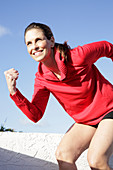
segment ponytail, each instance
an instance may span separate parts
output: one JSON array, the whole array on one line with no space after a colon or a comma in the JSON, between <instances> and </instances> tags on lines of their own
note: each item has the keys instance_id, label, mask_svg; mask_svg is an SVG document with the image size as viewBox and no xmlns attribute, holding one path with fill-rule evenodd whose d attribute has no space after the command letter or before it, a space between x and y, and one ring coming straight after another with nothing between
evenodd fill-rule
<instances>
[{"instance_id":1,"label":"ponytail","mask_svg":"<svg viewBox=\"0 0 113 170\"><path fill-rule=\"evenodd\" d=\"M65 41L64 44L56 43L55 44L56 50L58 50L62 57L63 55L65 62L67 62L67 53L70 48L70 47L67 43L67 41Z\"/></svg>"}]
</instances>

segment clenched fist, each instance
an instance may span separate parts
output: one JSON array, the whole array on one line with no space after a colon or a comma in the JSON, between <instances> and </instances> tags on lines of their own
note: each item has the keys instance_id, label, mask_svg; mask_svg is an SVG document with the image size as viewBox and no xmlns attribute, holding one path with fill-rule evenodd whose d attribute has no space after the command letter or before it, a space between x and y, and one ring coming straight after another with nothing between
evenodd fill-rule
<instances>
[{"instance_id":1,"label":"clenched fist","mask_svg":"<svg viewBox=\"0 0 113 170\"><path fill-rule=\"evenodd\" d=\"M18 75L19 75L18 71L13 68L11 69L10 69L4 72L7 84L8 88L9 91L11 95L15 94L16 90L16 80L18 79Z\"/></svg>"}]
</instances>

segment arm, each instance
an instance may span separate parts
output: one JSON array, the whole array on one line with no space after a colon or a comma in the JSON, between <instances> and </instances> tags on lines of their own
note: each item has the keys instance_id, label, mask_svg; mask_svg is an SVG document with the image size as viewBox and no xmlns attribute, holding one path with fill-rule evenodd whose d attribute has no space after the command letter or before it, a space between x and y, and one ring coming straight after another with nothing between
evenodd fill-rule
<instances>
[{"instance_id":1,"label":"arm","mask_svg":"<svg viewBox=\"0 0 113 170\"><path fill-rule=\"evenodd\" d=\"M103 57L107 57L112 59L113 62L113 44L110 43L106 41L98 41L100 42L96 42L88 44L82 46L78 46L78 47L74 49L74 54L77 55L76 60L77 64L84 64L82 63L86 64L84 63L91 65L96 62L99 58Z\"/></svg>"},{"instance_id":2,"label":"arm","mask_svg":"<svg viewBox=\"0 0 113 170\"><path fill-rule=\"evenodd\" d=\"M38 121L41 119L44 113L48 100L50 92L45 88L39 84L38 84L37 80L35 80L34 91L33 98L32 96L32 101L30 102L22 95L18 89L16 89L16 88L16 84L15 87L16 90L15 91L14 93L10 93L10 95L11 98L15 103L20 110L31 120L36 123ZM11 83L8 84L8 89L10 89L9 87ZM5 72L5 75L7 78L8 74L7 76ZM13 75L13 79L15 79L14 77ZM10 90L8 91L10 92Z\"/></svg>"},{"instance_id":3,"label":"arm","mask_svg":"<svg viewBox=\"0 0 113 170\"><path fill-rule=\"evenodd\" d=\"M110 43L106 41L99 41L101 42L97 42L86 45L85 49L86 47L86 54L87 52L86 57L86 59L90 59L88 60L92 63L96 62L99 58L103 57L107 57L112 59L113 61L113 44ZM92 57L92 58L90 57L91 55Z\"/></svg>"}]
</instances>

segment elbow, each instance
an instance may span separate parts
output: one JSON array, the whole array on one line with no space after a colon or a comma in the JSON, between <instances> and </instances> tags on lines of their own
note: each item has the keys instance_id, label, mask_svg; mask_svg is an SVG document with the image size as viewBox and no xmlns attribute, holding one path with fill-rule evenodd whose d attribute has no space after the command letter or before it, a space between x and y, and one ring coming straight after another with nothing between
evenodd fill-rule
<instances>
[{"instance_id":1,"label":"elbow","mask_svg":"<svg viewBox=\"0 0 113 170\"><path fill-rule=\"evenodd\" d=\"M38 116L40 117L35 117L35 118L31 120L35 123L37 123L40 119L41 121L41 119L43 115Z\"/></svg>"},{"instance_id":2,"label":"elbow","mask_svg":"<svg viewBox=\"0 0 113 170\"><path fill-rule=\"evenodd\" d=\"M39 121L37 120L31 120L35 123L37 123Z\"/></svg>"},{"instance_id":3,"label":"elbow","mask_svg":"<svg viewBox=\"0 0 113 170\"><path fill-rule=\"evenodd\" d=\"M36 119L32 119L33 122L36 123L41 119L34 118Z\"/></svg>"},{"instance_id":4,"label":"elbow","mask_svg":"<svg viewBox=\"0 0 113 170\"><path fill-rule=\"evenodd\" d=\"M28 118L35 123L37 123L43 116L43 115L42 111L36 109L34 110L30 110L30 116L29 114Z\"/></svg>"}]
</instances>

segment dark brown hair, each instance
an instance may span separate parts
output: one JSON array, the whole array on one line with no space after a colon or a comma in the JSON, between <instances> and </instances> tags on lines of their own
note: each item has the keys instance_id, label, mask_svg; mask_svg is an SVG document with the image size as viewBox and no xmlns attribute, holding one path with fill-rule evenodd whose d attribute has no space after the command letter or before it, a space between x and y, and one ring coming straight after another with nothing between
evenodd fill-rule
<instances>
[{"instance_id":1,"label":"dark brown hair","mask_svg":"<svg viewBox=\"0 0 113 170\"><path fill-rule=\"evenodd\" d=\"M41 23L37 23L33 22L34 23L29 24L26 28L24 32L24 37L25 39L26 32L31 29L36 28L37 29L41 29L44 34L47 38L49 41L53 35L53 34L50 28L46 25ZM68 46L66 41L65 40L64 44L56 43L55 44L56 49L60 52L60 53L64 58L66 62L67 60L67 52L70 47Z\"/></svg>"}]
</instances>

